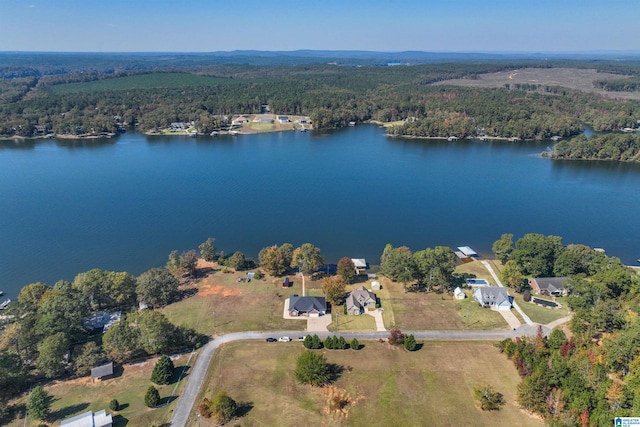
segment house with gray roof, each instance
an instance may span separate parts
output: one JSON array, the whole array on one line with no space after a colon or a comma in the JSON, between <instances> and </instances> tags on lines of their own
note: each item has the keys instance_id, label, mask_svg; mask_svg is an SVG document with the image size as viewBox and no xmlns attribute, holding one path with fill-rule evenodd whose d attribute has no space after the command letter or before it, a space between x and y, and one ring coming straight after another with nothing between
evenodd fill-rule
<instances>
[{"instance_id":1,"label":"house with gray roof","mask_svg":"<svg viewBox=\"0 0 640 427\"><path fill-rule=\"evenodd\" d=\"M474 290L474 297L479 304L484 307L487 307L498 310L510 310L512 305L511 298L508 294L507 289L503 287L496 287L490 286L488 287L479 287Z\"/></svg>"},{"instance_id":2,"label":"house with gray roof","mask_svg":"<svg viewBox=\"0 0 640 427\"><path fill-rule=\"evenodd\" d=\"M326 314L326 298L324 297L299 296L294 294L289 297L289 315L293 317L305 316L306 317L318 317Z\"/></svg>"},{"instance_id":3,"label":"house with gray roof","mask_svg":"<svg viewBox=\"0 0 640 427\"><path fill-rule=\"evenodd\" d=\"M553 295L558 296L563 295L567 295L567 291L564 286L564 285L568 277L554 277L552 278L533 278L529 279L529 283L532 289L536 294L543 295Z\"/></svg>"},{"instance_id":4,"label":"house with gray roof","mask_svg":"<svg viewBox=\"0 0 640 427\"><path fill-rule=\"evenodd\" d=\"M347 314L356 315L362 314L366 311L368 307L376 307L376 295L362 286L360 286L352 291L348 296L346 300L346 306Z\"/></svg>"},{"instance_id":5,"label":"house with gray roof","mask_svg":"<svg viewBox=\"0 0 640 427\"><path fill-rule=\"evenodd\" d=\"M88 411L84 413L62 421L60 426L71 427L111 427L113 423L111 414L107 414L104 409L97 412Z\"/></svg>"}]
</instances>

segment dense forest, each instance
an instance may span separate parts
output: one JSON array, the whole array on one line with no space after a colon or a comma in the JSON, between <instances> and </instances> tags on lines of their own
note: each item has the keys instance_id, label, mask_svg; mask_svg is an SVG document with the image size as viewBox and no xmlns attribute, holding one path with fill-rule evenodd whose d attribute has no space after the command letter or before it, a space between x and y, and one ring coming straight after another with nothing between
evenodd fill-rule
<instances>
[{"instance_id":1,"label":"dense forest","mask_svg":"<svg viewBox=\"0 0 640 427\"><path fill-rule=\"evenodd\" d=\"M558 142L549 156L556 159L594 159L624 161L640 161L640 135L615 133L617 134L603 134L587 137L583 134L570 139Z\"/></svg>"},{"instance_id":2,"label":"dense forest","mask_svg":"<svg viewBox=\"0 0 640 427\"><path fill-rule=\"evenodd\" d=\"M568 333L556 328L547 338L540 334L534 338L520 338L501 342L499 348L512 360L523 379L518 386L518 401L522 407L543 417L549 426L608 426L616 416L637 416L640 412L640 284L638 276L614 257L610 257L583 245L562 245L560 237L527 234L512 245L512 235L507 234L494 244L494 252L506 263L503 277L509 265L509 276L519 283L527 276L540 277L547 275L568 278L565 285L569 291L568 304L573 313ZM519 290L525 299L529 289L523 287Z\"/></svg>"}]
</instances>

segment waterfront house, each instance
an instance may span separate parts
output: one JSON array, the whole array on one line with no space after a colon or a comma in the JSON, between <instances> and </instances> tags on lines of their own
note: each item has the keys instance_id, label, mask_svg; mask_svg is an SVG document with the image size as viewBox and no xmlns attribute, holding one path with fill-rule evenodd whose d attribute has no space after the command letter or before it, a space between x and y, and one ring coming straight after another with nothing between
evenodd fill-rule
<instances>
[{"instance_id":1,"label":"waterfront house","mask_svg":"<svg viewBox=\"0 0 640 427\"><path fill-rule=\"evenodd\" d=\"M356 275L359 275L364 273L367 269L367 263L365 259L356 259L352 258L351 261L354 263Z\"/></svg>"},{"instance_id":2,"label":"waterfront house","mask_svg":"<svg viewBox=\"0 0 640 427\"><path fill-rule=\"evenodd\" d=\"M491 308L495 310L507 310L511 309L512 301L505 287L479 287L474 290L474 297L481 306Z\"/></svg>"},{"instance_id":3,"label":"waterfront house","mask_svg":"<svg viewBox=\"0 0 640 427\"><path fill-rule=\"evenodd\" d=\"M302 316L307 317L318 317L326 314L326 297L315 297L305 296L291 295L289 299L289 315L293 317L298 317Z\"/></svg>"},{"instance_id":4,"label":"waterfront house","mask_svg":"<svg viewBox=\"0 0 640 427\"><path fill-rule=\"evenodd\" d=\"M288 116L277 116L278 123L285 124L290 122L290 120Z\"/></svg>"},{"instance_id":5,"label":"waterfront house","mask_svg":"<svg viewBox=\"0 0 640 427\"><path fill-rule=\"evenodd\" d=\"M532 289L536 294L541 295L555 296L568 295L564 285L568 277L554 277L552 278L533 278L529 279L529 283Z\"/></svg>"},{"instance_id":6,"label":"waterfront house","mask_svg":"<svg viewBox=\"0 0 640 427\"><path fill-rule=\"evenodd\" d=\"M186 124L183 122L174 122L170 124L170 130L173 131L181 131L186 129Z\"/></svg>"},{"instance_id":7,"label":"waterfront house","mask_svg":"<svg viewBox=\"0 0 640 427\"><path fill-rule=\"evenodd\" d=\"M364 313L367 308L371 307L375 308L376 304L376 295L372 292L366 289L362 285L352 291L348 296L346 300L346 306L347 314L355 315L359 315Z\"/></svg>"},{"instance_id":8,"label":"waterfront house","mask_svg":"<svg viewBox=\"0 0 640 427\"><path fill-rule=\"evenodd\" d=\"M46 134L47 133L47 129L46 126L42 125L34 125L33 128L33 135L36 136L41 136Z\"/></svg>"}]
</instances>

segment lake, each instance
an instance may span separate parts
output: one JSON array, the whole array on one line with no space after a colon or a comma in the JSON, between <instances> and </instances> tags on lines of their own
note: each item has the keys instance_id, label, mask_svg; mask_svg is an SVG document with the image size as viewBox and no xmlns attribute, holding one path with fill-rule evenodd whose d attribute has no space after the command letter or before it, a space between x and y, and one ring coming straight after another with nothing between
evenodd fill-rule
<instances>
[{"instance_id":1,"label":"lake","mask_svg":"<svg viewBox=\"0 0 640 427\"><path fill-rule=\"evenodd\" d=\"M453 246L468 245L482 254L490 254L492 243L507 231L519 237L528 232L561 235L564 243L580 243L600 248L632 265L640 255L640 164L621 164L610 162L552 161L539 156L552 142L498 142L422 140L385 137L384 130L371 125L324 132L294 132L197 138L149 137L131 132L109 140L0 142L0 288L12 297L25 285L38 280L52 285L59 279L72 280L76 274L94 268L140 273L151 267L164 265L169 251L195 248L208 237L216 237L216 246L228 254L238 250L255 259L261 247L289 242L297 246L308 241L321 248L327 262L336 262L342 256L366 259L376 265L386 243L410 246L414 251L439 245Z\"/></svg>"}]
</instances>

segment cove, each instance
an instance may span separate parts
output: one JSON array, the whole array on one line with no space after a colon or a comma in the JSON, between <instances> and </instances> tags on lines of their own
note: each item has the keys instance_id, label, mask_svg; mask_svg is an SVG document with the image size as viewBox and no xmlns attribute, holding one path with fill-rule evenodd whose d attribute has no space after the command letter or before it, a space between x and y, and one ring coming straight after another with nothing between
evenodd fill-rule
<instances>
[{"instance_id":1,"label":"cove","mask_svg":"<svg viewBox=\"0 0 640 427\"><path fill-rule=\"evenodd\" d=\"M492 243L507 231L519 237L528 232L561 235L564 243L579 243L601 248L631 265L640 257L640 165L592 161L553 161L539 157L553 142L500 142L423 140L386 137L383 128L360 126L335 131L271 133L267 134L195 138L151 137L131 132L109 140L50 140L0 143L0 289L14 298L22 286L38 280L53 285L58 279L72 280L75 274L94 268L140 273L152 267L165 264L169 251L195 248L208 237L215 237L217 247L230 254L238 249L254 259L261 247L289 242L296 246L308 241L321 248L327 262L335 262L342 256L363 258L376 265L385 244L406 245L415 250L441 245L469 245L482 254L490 254Z\"/></svg>"}]
</instances>

